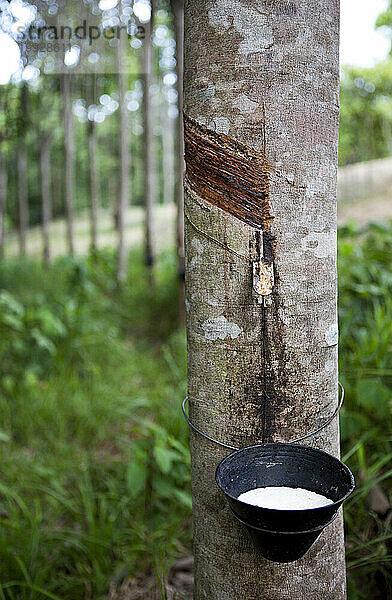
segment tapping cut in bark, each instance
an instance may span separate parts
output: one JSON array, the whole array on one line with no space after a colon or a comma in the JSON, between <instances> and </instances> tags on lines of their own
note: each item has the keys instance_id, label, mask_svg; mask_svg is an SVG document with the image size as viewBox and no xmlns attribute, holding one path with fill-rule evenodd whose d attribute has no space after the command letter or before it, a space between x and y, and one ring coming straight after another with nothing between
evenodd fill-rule
<instances>
[{"instance_id":1,"label":"tapping cut in bark","mask_svg":"<svg viewBox=\"0 0 392 600\"><path fill-rule=\"evenodd\" d=\"M269 189L271 168L268 164L264 152L257 152L224 134L219 134L213 131L184 115L184 131L186 168L185 185L198 195L208 202L228 212L242 221L254 227L268 231L271 222L273 218L269 201Z\"/></svg>"}]
</instances>

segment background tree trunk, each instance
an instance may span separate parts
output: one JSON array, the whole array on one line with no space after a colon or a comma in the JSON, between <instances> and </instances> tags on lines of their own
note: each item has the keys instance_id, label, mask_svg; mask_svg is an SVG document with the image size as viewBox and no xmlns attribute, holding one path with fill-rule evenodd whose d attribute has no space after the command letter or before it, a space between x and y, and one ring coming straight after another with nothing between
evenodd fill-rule
<instances>
[{"instance_id":1,"label":"background tree trunk","mask_svg":"<svg viewBox=\"0 0 392 600\"><path fill-rule=\"evenodd\" d=\"M17 153L18 192L19 218L19 250L21 255L26 254L26 240L29 217L28 216L27 180L26 149L25 140L21 139L19 142Z\"/></svg>"},{"instance_id":2,"label":"background tree trunk","mask_svg":"<svg viewBox=\"0 0 392 600\"><path fill-rule=\"evenodd\" d=\"M72 75L68 74L62 74L62 81L63 107L64 114L65 140L65 194L67 215L66 215L68 251L72 257L74 254L74 234L73 230L74 210L74 170L73 166L74 152L74 133L73 129L71 89Z\"/></svg>"},{"instance_id":3,"label":"background tree trunk","mask_svg":"<svg viewBox=\"0 0 392 600\"><path fill-rule=\"evenodd\" d=\"M5 225L7 205L8 174L7 169L7 165L4 153L0 151L0 258L4 257L5 230Z\"/></svg>"},{"instance_id":4,"label":"background tree trunk","mask_svg":"<svg viewBox=\"0 0 392 600\"><path fill-rule=\"evenodd\" d=\"M177 121L177 175L176 196L177 208L176 231L176 236L178 259L178 268L180 284L179 289L179 310L181 322L185 322L185 308L184 263L185 259L184 242L184 194L183 183L184 161L184 146L183 123L182 112L183 114L183 80L184 62L183 58L184 50L184 0L172 0L172 8L174 16L175 35L176 43L176 68L177 80L178 102L177 104L179 113Z\"/></svg>"},{"instance_id":5,"label":"background tree trunk","mask_svg":"<svg viewBox=\"0 0 392 600\"><path fill-rule=\"evenodd\" d=\"M87 120L87 127L88 147L89 159L90 193L90 212L91 234L91 248L93 252L96 252L98 245L98 209L99 205L98 188L97 182L99 178L97 168L97 161L96 157L97 153L97 132L95 124L95 121ZM91 76L91 81L88 87L89 101L89 105L93 103L95 98L96 78L95 74Z\"/></svg>"},{"instance_id":6,"label":"background tree trunk","mask_svg":"<svg viewBox=\"0 0 392 600\"><path fill-rule=\"evenodd\" d=\"M185 7L185 93L186 197L185 201L188 361L190 412L195 425L222 441L240 447L263 441L288 441L316 428L333 412L337 404L336 184L338 128L338 84L339 0L300 0L293 2L222 0L187 0ZM255 551L245 531L236 523L214 481L216 465L228 452L199 436L191 435L196 600L291 600L325 598L331 600L345 599L345 572L342 518L327 527L305 557L289 565L267 562ZM266 268L273 266L275 283L272 294L261 299L253 291L252 262L261 256ZM336 454L340 453L337 420L306 443Z\"/></svg>"},{"instance_id":7,"label":"background tree trunk","mask_svg":"<svg viewBox=\"0 0 392 600\"><path fill-rule=\"evenodd\" d=\"M96 148L97 144L96 137L96 129L94 121L88 120L88 138L89 160L90 195L90 207L91 229L91 249L95 252L98 246L98 208L99 204L98 193L98 187L97 185L98 177L96 161Z\"/></svg>"},{"instance_id":8,"label":"background tree trunk","mask_svg":"<svg viewBox=\"0 0 392 600\"><path fill-rule=\"evenodd\" d=\"M44 135L41 145L41 154L40 158L41 166L41 176L42 212L42 226L43 248L43 256L45 265L49 267L50 261L50 245L49 226L51 221L52 215L51 182L50 175L50 146L51 144L49 136Z\"/></svg>"},{"instance_id":9,"label":"background tree trunk","mask_svg":"<svg viewBox=\"0 0 392 600\"><path fill-rule=\"evenodd\" d=\"M153 20L153 4L151 0L151 18L149 22L144 25L146 31L143 46L143 63L144 85L143 95L144 141L145 189L145 262L148 267L152 268L154 260L153 254L152 235L153 201L154 180L153 149L153 137L151 117L152 117L150 94L150 89L152 77L152 51L151 36ZM152 274L150 270L149 278L152 283Z\"/></svg>"},{"instance_id":10,"label":"background tree trunk","mask_svg":"<svg viewBox=\"0 0 392 600\"><path fill-rule=\"evenodd\" d=\"M18 191L19 215L19 244L20 254L22 255L26 253L26 239L28 224L28 208L27 185L26 145L24 139L20 139L17 152Z\"/></svg>"},{"instance_id":11,"label":"background tree trunk","mask_svg":"<svg viewBox=\"0 0 392 600\"><path fill-rule=\"evenodd\" d=\"M19 113L18 128L17 166L18 188L19 227L19 248L21 256L26 253L26 241L27 229L29 224L28 203L27 178L27 169L26 146L25 136L26 134L26 125L28 121L28 92L27 83L21 86L20 95Z\"/></svg>"},{"instance_id":12,"label":"background tree trunk","mask_svg":"<svg viewBox=\"0 0 392 600\"><path fill-rule=\"evenodd\" d=\"M163 128L162 135L162 151L163 155L162 158L163 180L163 200L164 204L172 204L174 200L174 169L173 158L174 154L173 139L173 120L169 114L169 108L170 106L165 97L161 106L162 124Z\"/></svg>"},{"instance_id":13,"label":"background tree trunk","mask_svg":"<svg viewBox=\"0 0 392 600\"><path fill-rule=\"evenodd\" d=\"M129 168L128 124L127 113L127 109L125 101L125 87L124 62L125 51L124 36L120 36L120 42L117 47L118 75L119 97L120 131L119 130L120 140L120 170L121 176L120 195L120 199L118 207L117 228L118 232L118 270L117 272L119 281L124 281L126 277L127 267L127 261L125 239L125 217L130 195Z\"/></svg>"}]
</instances>

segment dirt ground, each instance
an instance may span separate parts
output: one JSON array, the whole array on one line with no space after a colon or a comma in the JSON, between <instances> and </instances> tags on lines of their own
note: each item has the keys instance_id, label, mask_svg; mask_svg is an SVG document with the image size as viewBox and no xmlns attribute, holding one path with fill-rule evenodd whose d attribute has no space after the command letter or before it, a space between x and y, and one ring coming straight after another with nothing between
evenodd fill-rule
<instances>
[{"instance_id":1,"label":"dirt ground","mask_svg":"<svg viewBox=\"0 0 392 600\"><path fill-rule=\"evenodd\" d=\"M191 600L193 593L193 557L189 556L181 559L170 570L166 581L159 584L155 575L149 577L143 576L139 579L125 579L122 581L113 581L111 583L107 600Z\"/></svg>"},{"instance_id":2,"label":"dirt ground","mask_svg":"<svg viewBox=\"0 0 392 600\"><path fill-rule=\"evenodd\" d=\"M372 198L367 200L353 201L342 203L338 203L338 220L340 226L352 221L356 222L361 225L365 225L370 222L383 222L385 223L392 219L392 189L390 194Z\"/></svg>"},{"instance_id":3,"label":"dirt ground","mask_svg":"<svg viewBox=\"0 0 392 600\"><path fill-rule=\"evenodd\" d=\"M392 189L390 194L365 200L338 203L338 220L340 226L352 221L364 226L369 221L388 222L392 217ZM175 230L176 208L173 204L156 206L154 211L153 228L153 239L156 253L175 245ZM144 230L144 216L142 207L129 207L126 216L126 243L129 249L142 243ZM87 254L90 242L90 229L88 213L84 212L78 215L74 225L75 233L75 252L80 255ZM117 243L117 235L113 228L113 217L110 212L101 210L99 218L98 247L115 247ZM66 241L66 222L62 219L52 222L50 228L51 250L52 256L66 254L67 250ZM42 256L42 236L40 227L33 227L28 231L27 242L27 251L30 256ZM7 235L5 250L7 256L18 254L18 240L16 232L11 232Z\"/></svg>"},{"instance_id":4,"label":"dirt ground","mask_svg":"<svg viewBox=\"0 0 392 600\"><path fill-rule=\"evenodd\" d=\"M155 206L153 221L153 242L157 253L162 250L175 245L175 225L176 207L172 204ZM125 241L128 248L140 246L144 238L144 212L142 207L129 207L126 214L125 223ZM90 225L88 212L86 211L78 214L74 222L74 240L75 254L80 256L88 253L90 242ZM113 215L107 210L101 210L98 219L98 244L99 248L108 247L117 247L118 237L114 227ZM67 254L66 229L66 223L64 219L57 219L50 224L50 248L52 257ZM42 255L42 233L39 225L29 229L27 236L27 255L38 257ZM18 237L16 232L6 233L5 252L6 256L11 256L18 253Z\"/></svg>"}]
</instances>

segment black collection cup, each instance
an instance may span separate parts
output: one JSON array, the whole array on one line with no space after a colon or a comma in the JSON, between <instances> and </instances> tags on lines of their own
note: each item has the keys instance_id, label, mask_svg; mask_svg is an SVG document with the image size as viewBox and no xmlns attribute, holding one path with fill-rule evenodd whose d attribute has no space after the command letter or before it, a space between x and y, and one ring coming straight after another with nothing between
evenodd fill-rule
<instances>
[{"instance_id":1,"label":"black collection cup","mask_svg":"<svg viewBox=\"0 0 392 600\"><path fill-rule=\"evenodd\" d=\"M306 446L283 443L267 443L241 449L231 454L221 461L216 470L216 482L227 498L232 513L247 529L263 557L276 562L291 562L302 557L318 537L324 528L336 518L338 509L355 488L354 478L349 468L337 458L323 451ZM332 504L322 507L299 510L284 510L259 507L238 500L238 496L252 489L269 486L282 487L303 488L320 494L332 500Z\"/></svg>"}]
</instances>

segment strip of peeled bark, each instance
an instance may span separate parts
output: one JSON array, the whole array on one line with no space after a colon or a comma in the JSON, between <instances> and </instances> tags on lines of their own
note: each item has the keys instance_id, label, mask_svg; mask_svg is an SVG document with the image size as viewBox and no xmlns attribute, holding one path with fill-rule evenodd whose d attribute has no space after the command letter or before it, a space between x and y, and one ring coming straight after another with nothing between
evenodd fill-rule
<instances>
[{"instance_id":1,"label":"strip of peeled bark","mask_svg":"<svg viewBox=\"0 0 392 600\"><path fill-rule=\"evenodd\" d=\"M258 228L268 229L273 217L270 213L269 196L269 168L263 152L257 152L223 134L218 134L184 116L184 133L186 149L187 166L185 184L192 190L208 202L231 213L239 219Z\"/></svg>"},{"instance_id":2,"label":"strip of peeled bark","mask_svg":"<svg viewBox=\"0 0 392 600\"><path fill-rule=\"evenodd\" d=\"M190 411L194 424L223 442L240 447L263 441L289 441L318 427L335 409L337 402L336 184L338 125L338 70L339 0L302 0L292 1L188 0L185 5L185 91L186 158L185 215L188 358ZM341 518L327 528L305 556L294 563L284 565L265 561L254 549L245 532L233 518L215 484L215 468L228 452L195 434L191 434L196 600L279 600L316 599L341 600L345 598L344 542ZM252 264L260 255L267 266L273 265L275 283L271 294L261 299L254 292ZM336 454L340 453L337 421L306 443Z\"/></svg>"}]
</instances>

